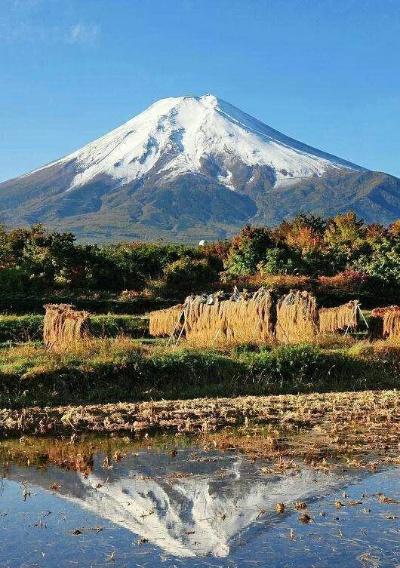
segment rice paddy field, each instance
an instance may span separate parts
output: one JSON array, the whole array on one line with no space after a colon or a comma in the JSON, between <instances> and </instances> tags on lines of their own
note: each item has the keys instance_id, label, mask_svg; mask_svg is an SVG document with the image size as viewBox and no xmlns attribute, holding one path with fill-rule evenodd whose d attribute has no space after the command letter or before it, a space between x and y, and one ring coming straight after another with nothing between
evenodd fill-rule
<instances>
[{"instance_id":1,"label":"rice paddy field","mask_svg":"<svg viewBox=\"0 0 400 568\"><path fill-rule=\"evenodd\" d=\"M42 342L43 316L0 317L0 520L0 565L5 567L114 566L185 567L300 566L400 566L400 395L400 344L393 340L371 342L363 335L319 335L310 343L286 345L244 343L203 348L167 339L148 339L148 319L129 316L96 316L93 336L61 349L46 349Z\"/></svg>"},{"instance_id":2,"label":"rice paddy field","mask_svg":"<svg viewBox=\"0 0 400 568\"><path fill-rule=\"evenodd\" d=\"M354 405L375 410L361 428L358 415L339 396L332 405L333 411L325 417L309 402L306 410L285 424L274 418L260 426L248 422L240 427L208 428L194 425L190 432L176 424L169 434L150 436L142 431L98 438L75 433L62 439L23 436L17 440L5 440L0 444L1 480L1 521L0 547L3 566L150 566L186 567L297 566L397 566L400 560L399 424L397 415L390 412L395 402L395 393L369 394ZM289 400L275 400L279 411L295 412L285 407ZM359 438L361 429L365 435L364 443ZM246 403L254 408L255 400Z\"/></svg>"}]
</instances>

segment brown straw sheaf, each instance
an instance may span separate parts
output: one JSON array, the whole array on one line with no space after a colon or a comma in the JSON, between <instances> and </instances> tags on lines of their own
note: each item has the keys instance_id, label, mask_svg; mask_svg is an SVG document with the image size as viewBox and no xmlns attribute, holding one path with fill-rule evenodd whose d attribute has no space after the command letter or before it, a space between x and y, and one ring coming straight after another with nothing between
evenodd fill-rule
<instances>
[{"instance_id":1,"label":"brown straw sheaf","mask_svg":"<svg viewBox=\"0 0 400 568\"><path fill-rule=\"evenodd\" d=\"M179 304L170 308L150 312L149 333L155 337L163 337L170 336L174 333L180 333L183 323L183 318L184 304Z\"/></svg>"},{"instance_id":2,"label":"brown straw sheaf","mask_svg":"<svg viewBox=\"0 0 400 568\"><path fill-rule=\"evenodd\" d=\"M197 298L189 305L188 309L185 329L188 342L192 345L199 346L214 346L237 345L248 343L262 344L274 339L275 304L270 291L264 290L258 292L251 297L242 296L236 300L220 300L216 298L213 304L200 304Z\"/></svg>"},{"instance_id":3,"label":"brown straw sheaf","mask_svg":"<svg viewBox=\"0 0 400 568\"><path fill-rule=\"evenodd\" d=\"M386 339L392 337L399 337L400 335L399 325L400 315L400 307L395 305L385 307L379 307L372 310L369 322L370 334L370 339Z\"/></svg>"},{"instance_id":4,"label":"brown straw sheaf","mask_svg":"<svg viewBox=\"0 0 400 568\"><path fill-rule=\"evenodd\" d=\"M321 308L319 311L319 330L321 334L330 333L336 333L342 331L352 330L356 329L359 323L359 303L355 300L354 300L340 306L331 308Z\"/></svg>"},{"instance_id":5,"label":"brown straw sheaf","mask_svg":"<svg viewBox=\"0 0 400 568\"><path fill-rule=\"evenodd\" d=\"M64 350L74 346L89 336L90 320L90 315L88 312L75 310L73 306L68 304L49 304L44 306L46 311L44 319L44 329L43 336L45 345L48 349L59 350Z\"/></svg>"},{"instance_id":6,"label":"brown straw sheaf","mask_svg":"<svg viewBox=\"0 0 400 568\"><path fill-rule=\"evenodd\" d=\"M306 291L292 291L279 299L277 309L276 340L281 343L300 343L313 340L317 334L318 330L318 312L316 304L316 299L313 295Z\"/></svg>"}]
</instances>

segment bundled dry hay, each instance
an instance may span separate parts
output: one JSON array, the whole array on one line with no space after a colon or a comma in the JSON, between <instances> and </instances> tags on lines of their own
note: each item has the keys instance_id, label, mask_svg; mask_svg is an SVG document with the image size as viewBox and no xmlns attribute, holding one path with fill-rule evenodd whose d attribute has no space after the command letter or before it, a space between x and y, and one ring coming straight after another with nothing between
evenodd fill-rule
<instances>
[{"instance_id":1,"label":"bundled dry hay","mask_svg":"<svg viewBox=\"0 0 400 568\"><path fill-rule=\"evenodd\" d=\"M72 305L64 304L51 304L43 306L46 311L44 321L44 343L47 348L57 350L62 350L73 346L89 335L90 315L87 311L76 311Z\"/></svg>"},{"instance_id":2,"label":"bundled dry hay","mask_svg":"<svg viewBox=\"0 0 400 568\"><path fill-rule=\"evenodd\" d=\"M316 305L316 298L311 294L305 291L291 291L290 293L280 298L277 307L276 339L280 342L285 343L299 343L313 339L317 333L318 329L318 313Z\"/></svg>"},{"instance_id":3,"label":"bundled dry hay","mask_svg":"<svg viewBox=\"0 0 400 568\"><path fill-rule=\"evenodd\" d=\"M370 335L370 339L383 339L383 313L389 308L376 308L372 310L369 322Z\"/></svg>"},{"instance_id":4,"label":"bundled dry hay","mask_svg":"<svg viewBox=\"0 0 400 568\"><path fill-rule=\"evenodd\" d=\"M372 311L371 315L371 319L373 323L371 327L371 336L373 331L375 338L400 338L400 306L391 306L386 308L377 308Z\"/></svg>"},{"instance_id":5,"label":"bundled dry hay","mask_svg":"<svg viewBox=\"0 0 400 568\"><path fill-rule=\"evenodd\" d=\"M179 304L170 308L150 312L150 318L149 331L151 335L155 337L170 336L174 333L180 333L182 329L184 319L183 315L184 311L184 304Z\"/></svg>"},{"instance_id":6,"label":"bundled dry hay","mask_svg":"<svg viewBox=\"0 0 400 568\"><path fill-rule=\"evenodd\" d=\"M400 307L396 307L386 311L383 316L383 338L400 338Z\"/></svg>"},{"instance_id":7,"label":"bundled dry hay","mask_svg":"<svg viewBox=\"0 0 400 568\"><path fill-rule=\"evenodd\" d=\"M319 329L320 333L336 333L340 331L344 331L350 329L356 329L359 323L359 305L358 301L354 300L343 305L332 308L321 308L319 311Z\"/></svg>"},{"instance_id":8,"label":"bundled dry hay","mask_svg":"<svg viewBox=\"0 0 400 568\"><path fill-rule=\"evenodd\" d=\"M372 310L369 322L370 332L370 339L381 339L393 336L393 326L395 325L396 315L398 312L400 315L400 307L395 305L391 306L378 308Z\"/></svg>"},{"instance_id":9,"label":"bundled dry hay","mask_svg":"<svg viewBox=\"0 0 400 568\"><path fill-rule=\"evenodd\" d=\"M263 288L251 295L235 291L229 300L224 300L222 292L212 295L194 296L188 297L184 304L169 309L150 312L150 335L175 335L179 336L184 332L189 344L197 346L214 346L237 345L248 343L263 343L275 340L286 343L295 343L313 339L318 330L318 316L315 297L307 292L293 292L281 298L278 304L278 315L274 292Z\"/></svg>"},{"instance_id":10,"label":"bundled dry hay","mask_svg":"<svg viewBox=\"0 0 400 568\"><path fill-rule=\"evenodd\" d=\"M247 343L264 343L274 338L274 328L276 316L273 294L268 290L262 288L252 296L245 294L234 296L229 300L221 300L221 296L211 296L204 302L202 297L197 297L188 301L185 313L185 327L186 337L190 344L198 346L221 345L237 345Z\"/></svg>"}]
</instances>

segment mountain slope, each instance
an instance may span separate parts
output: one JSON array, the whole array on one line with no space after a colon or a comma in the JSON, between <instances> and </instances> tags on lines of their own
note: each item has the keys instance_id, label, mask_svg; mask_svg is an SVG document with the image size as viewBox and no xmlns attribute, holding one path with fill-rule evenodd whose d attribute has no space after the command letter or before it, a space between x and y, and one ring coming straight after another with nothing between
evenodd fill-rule
<instances>
[{"instance_id":1,"label":"mountain slope","mask_svg":"<svg viewBox=\"0 0 400 568\"><path fill-rule=\"evenodd\" d=\"M152 239L156 237L183 240L229 236L245 223L276 223L301 211L309 211L329 215L352 209L369 221L389 222L400 216L400 180L387 175L372 172L291 139L212 95L200 97L185 97L162 99L128 122L78 151L26 175L0 184L0 220L11 225L28 224L39 221L51 227L70 230L84 238L105 240L127 238Z\"/></svg>"}]
</instances>

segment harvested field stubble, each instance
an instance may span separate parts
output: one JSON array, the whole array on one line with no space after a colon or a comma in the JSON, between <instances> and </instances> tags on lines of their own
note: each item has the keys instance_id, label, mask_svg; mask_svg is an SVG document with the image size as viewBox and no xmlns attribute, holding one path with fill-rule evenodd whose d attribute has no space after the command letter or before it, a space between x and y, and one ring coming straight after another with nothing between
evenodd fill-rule
<instances>
[{"instance_id":1,"label":"harvested field stubble","mask_svg":"<svg viewBox=\"0 0 400 568\"><path fill-rule=\"evenodd\" d=\"M100 405L48 408L27 408L20 411L3 410L0 420L0 430L3 437L24 434L52 435L57 434L77 434L83 432L127 434L140 437L148 433L169 432L181 435L201 435L202 444L210 444L222 449L230 447L243 451L254 457L299 456L311 461L346 456L349 460L366 452L375 452L388 462L399 463L400 409L400 397L397 391L367 392L357 393L338 393L260 397L241 397L234 399L205 399L166 401L132 404Z\"/></svg>"}]
</instances>

